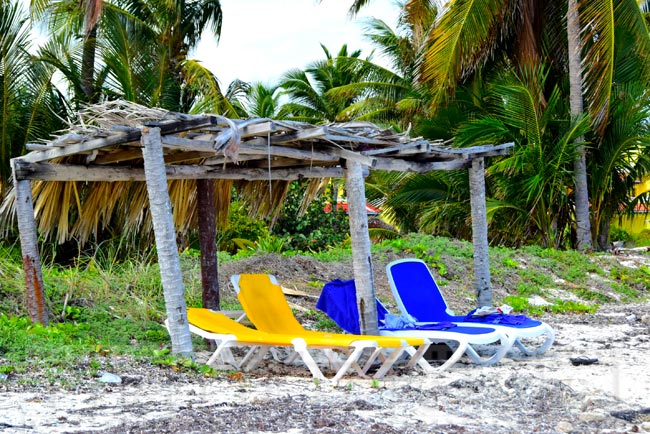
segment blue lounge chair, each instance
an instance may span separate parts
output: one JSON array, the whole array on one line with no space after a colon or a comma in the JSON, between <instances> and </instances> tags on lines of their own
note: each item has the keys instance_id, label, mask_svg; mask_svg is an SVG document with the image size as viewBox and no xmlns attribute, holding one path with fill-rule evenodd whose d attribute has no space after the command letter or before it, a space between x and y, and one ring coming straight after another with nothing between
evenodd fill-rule
<instances>
[{"instance_id":1,"label":"blue lounge chair","mask_svg":"<svg viewBox=\"0 0 650 434\"><path fill-rule=\"evenodd\" d=\"M386 267L387 274L394 297L402 314L409 314L420 322L451 322L465 326L486 327L498 330L507 335L512 345L516 346L524 355L537 355L542 354L553 344L555 333L551 326L541 321L519 316L516 321L508 321L509 316L485 318L487 322L480 322L482 318L471 318L455 315L449 308L432 274L424 261L412 257L391 262ZM544 341L538 347L527 347L521 340L525 338L545 337Z\"/></svg>"},{"instance_id":2,"label":"blue lounge chair","mask_svg":"<svg viewBox=\"0 0 650 434\"><path fill-rule=\"evenodd\" d=\"M498 362L510 348L509 340L504 334L497 330L483 327L464 326L448 323L434 323L413 325L403 324L396 328L386 324L396 321L389 321L390 314L381 301L377 299L378 322L380 335L402 337L418 337L425 338L434 343L443 343L448 344L455 349L451 356L440 366L434 370L444 370L452 366L465 354L477 364L488 365ZM316 307L327 314L347 333L359 334L359 316L356 301L356 291L354 280L335 280L326 284L317 303ZM476 345L488 345L498 343L495 353L486 357L479 355L475 348Z\"/></svg>"}]
</instances>

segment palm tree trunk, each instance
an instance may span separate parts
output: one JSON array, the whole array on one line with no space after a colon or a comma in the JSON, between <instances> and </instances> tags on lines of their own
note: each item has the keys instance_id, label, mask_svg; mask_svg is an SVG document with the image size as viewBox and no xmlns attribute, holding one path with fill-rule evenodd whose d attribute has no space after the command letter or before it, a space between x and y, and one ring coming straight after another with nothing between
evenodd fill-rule
<instances>
[{"instance_id":1,"label":"palm tree trunk","mask_svg":"<svg viewBox=\"0 0 650 434\"><path fill-rule=\"evenodd\" d=\"M366 205L364 178L361 163L354 161L346 160L346 184L350 225L350 232L352 244L353 266L361 334L378 334L377 312L375 299L376 295L372 262Z\"/></svg>"},{"instance_id":2,"label":"palm tree trunk","mask_svg":"<svg viewBox=\"0 0 650 434\"><path fill-rule=\"evenodd\" d=\"M41 266L38 248L37 232L34 217L34 212L31 188L31 182L27 180L17 180L14 167L14 179L16 202L16 209L21 246L23 265L25 274L26 294L29 315L33 323L39 323L45 326L49 325L49 318L46 306Z\"/></svg>"},{"instance_id":3,"label":"palm tree trunk","mask_svg":"<svg viewBox=\"0 0 650 434\"><path fill-rule=\"evenodd\" d=\"M81 85L85 95L85 101L89 103L96 103L95 81L94 80L96 47L97 25L93 27L84 38L82 55L81 70Z\"/></svg>"},{"instance_id":4,"label":"palm tree trunk","mask_svg":"<svg viewBox=\"0 0 650 434\"><path fill-rule=\"evenodd\" d=\"M220 299L218 281L218 268L216 238L216 209L214 185L214 181L207 179L197 179L197 199L198 213L199 241L201 254L202 303L204 308L215 310L220 310Z\"/></svg>"},{"instance_id":5,"label":"palm tree trunk","mask_svg":"<svg viewBox=\"0 0 650 434\"><path fill-rule=\"evenodd\" d=\"M472 159L472 165L469 171L471 212L472 224L472 236L474 252L474 265L475 283L478 307L487 306L492 306L493 300L489 262L488 238L486 204L485 177L484 162L483 158Z\"/></svg>"},{"instance_id":6,"label":"palm tree trunk","mask_svg":"<svg viewBox=\"0 0 650 434\"><path fill-rule=\"evenodd\" d=\"M183 282L172 215L172 210L168 192L165 165L163 157L160 128L143 127L142 132L142 140L145 174L158 257L167 315L169 332L172 343L172 352L185 356L192 356L192 345L188 324Z\"/></svg>"},{"instance_id":7,"label":"palm tree trunk","mask_svg":"<svg viewBox=\"0 0 650 434\"><path fill-rule=\"evenodd\" d=\"M575 191L575 211L576 221L577 249L584 251L592 251L592 241L589 211L589 201L587 177L586 151L582 143L584 139L580 137L575 141L579 142L574 163ZM577 0L568 0L567 23L569 61L570 107L572 119L576 119L584 113L583 102L583 85L580 65L581 61L579 41L580 24L578 15Z\"/></svg>"}]
</instances>

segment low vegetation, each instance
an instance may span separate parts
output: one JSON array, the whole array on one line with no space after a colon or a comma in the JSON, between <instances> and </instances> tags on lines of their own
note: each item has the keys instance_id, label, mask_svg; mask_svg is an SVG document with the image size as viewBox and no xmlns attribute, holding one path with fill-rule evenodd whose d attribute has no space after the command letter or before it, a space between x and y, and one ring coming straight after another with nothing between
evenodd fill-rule
<instances>
[{"instance_id":1,"label":"low vegetation","mask_svg":"<svg viewBox=\"0 0 650 434\"><path fill-rule=\"evenodd\" d=\"M112 354L138 358L143 362L169 366L175 370L194 370L203 374L214 374L212 370L201 368L189 361L178 361L168 353L169 338L162 324L165 314L159 271L151 253L127 258L109 254L101 247L93 257L82 257L72 265L43 264L43 272L51 321L49 328L30 323L24 298L24 284L19 249L16 245L0 247L0 374L18 373L39 366L54 373L65 368L91 377L109 362ZM649 258L632 266L610 254L584 255L578 252L528 247L517 249L494 247L490 251L495 304L508 303L520 312L535 316L553 313L594 314L603 303L624 303L647 300L650 282ZM426 261L438 276L438 281L453 305L455 300L469 300L473 297L472 282L473 257L471 243L439 237L412 234L393 240L386 240L372 246L377 268L398 257L418 257ZM201 291L199 253L191 248L180 253L188 306L201 306ZM296 289L317 295L323 283L299 268L305 253L298 254L294 251L279 255L280 261L303 276L304 286ZM338 247L310 255L326 270L351 262L350 248ZM219 252L220 265L232 267L261 255L259 264L268 264L261 253L246 249L235 255ZM298 313L307 322L317 329L330 329L335 326L324 314L315 311L313 299L307 311ZM239 309L238 303L229 291L224 291L221 304L223 309ZM204 344L197 338L196 344L200 349ZM275 272L261 268L258 272Z\"/></svg>"}]
</instances>

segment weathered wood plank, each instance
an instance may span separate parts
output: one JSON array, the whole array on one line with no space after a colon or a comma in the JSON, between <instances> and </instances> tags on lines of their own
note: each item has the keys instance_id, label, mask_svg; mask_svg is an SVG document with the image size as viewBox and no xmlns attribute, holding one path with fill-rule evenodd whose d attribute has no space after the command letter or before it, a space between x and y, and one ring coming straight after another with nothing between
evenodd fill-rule
<instances>
[{"instance_id":1,"label":"weathered wood plank","mask_svg":"<svg viewBox=\"0 0 650 434\"><path fill-rule=\"evenodd\" d=\"M328 126L319 126L321 127L309 128L311 129L300 130L289 133L272 135L271 138L271 143L276 144L285 143L295 141L307 140L319 138L326 136L328 133Z\"/></svg>"},{"instance_id":2,"label":"weathered wood plank","mask_svg":"<svg viewBox=\"0 0 650 434\"><path fill-rule=\"evenodd\" d=\"M145 126L161 128L159 129L162 136L190 130L207 126L216 125L218 122L216 116L208 115L204 115L204 116L188 117L184 119L170 121L154 122L145 123Z\"/></svg>"},{"instance_id":3,"label":"weathered wood plank","mask_svg":"<svg viewBox=\"0 0 650 434\"><path fill-rule=\"evenodd\" d=\"M511 148L514 146L514 143L510 142L505 144L495 145L486 145L463 148L437 148L431 147L428 153L435 156L446 156L453 155L468 159L469 158L481 158L489 156L505 155L509 153Z\"/></svg>"},{"instance_id":4,"label":"weathered wood plank","mask_svg":"<svg viewBox=\"0 0 650 434\"><path fill-rule=\"evenodd\" d=\"M275 124L271 121L267 121L265 122L260 122L252 124L242 126L238 126L241 138L243 138L266 135L270 133L274 133L276 130Z\"/></svg>"},{"instance_id":5,"label":"weathered wood plank","mask_svg":"<svg viewBox=\"0 0 650 434\"><path fill-rule=\"evenodd\" d=\"M410 155L428 152L432 144L429 142L424 140L422 141L412 142L399 145L365 151L362 151L360 154L370 156L379 155L391 153L395 153L397 155Z\"/></svg>"},{"instance_id":6,"label":"weathered wood plank","mask_svg":"<svg viewBox=\"0 0 650 434\"><path fill-rule=\"evenodd\" d=\"M471 160L454 160L434 162L415 162L398 159L375 157L375 165L371 168L379 170L396 171L418 173L426 173L437 170L455 170L468 168L471 164Z\"/></svg>"},{"instance_id":7,"label":"weathered wood plank","mask_svg":"<svg viewBox=\"0 0 650 434\"><path fill-rule=\"evenodd\" d=\"M33 323L40 323L45 326L49 325L49 320L38 246L38 239L35 221L32 194L30 181L17 178L14 158L12 165L16 199L15 203L25 278L28 312Z\"/></svg>"},{"instance_id":8,"label":"weathered wood plank","mask_svg":"<svg viewBox=\"0 0 650 434\"><path fill-rule=\"evenodd\" d=\"M172 135L162 136L162 143L165 148L176 148L185 151L190 151L209 152L216 153L214 148L215 142L214 140L209 140L189 139Z\"/></svg>"},{"instance_id":9,"label":"weathered wood plank","mask_svg":"<svg viewBox=\"0 0 650 434\"><path fill-rule=\"evenodd\" d=\"M374 167L376 163L376 158L364 155L354 152L339 148L332 150L342 158L349 161L354 161L368 167Z\"/></svg>"},{"instance_id":10,"label":"weathered wood plank","mask_svg":"<svg viewBox=\"0 0 650 434\"><path fill-rule=\"evenodd\" d=\"M76 154L84 153L110 146L140 139L140 133L137 129L125 132L119 132L106 138L94 139L86 142L75 144L71 144L64 147L58 147L53 149L41 151L33 151L20 158L25 161L32 162L40 162Z\"/></svg>"},{"instance_id":11,"label":"weathered wood plank","mask_svg":"<svg viewBox=\"0 0 650 434\"><path fill-rule=\"evenodd\" d=\"M141 148L137 148L127 149L120 149L112 151L102 153L98 155L93 159L94 163L99 165L116 163L121 162L128 161L136 159L142 159L142 153Z\"/></svg>"},{"instance_id":12,"label":"weathered wood plank","mask_svg":"<svg viewBox=\"0 0 650 434\"><path fill-rule=\"evenodd\" d=\"M261 157L269 155L281 157L294 158L299 160L328 161L338 161L340 157L336 153L331 150L306 150L288 147L276 146L272 146L268 147L263 139L254 139L239 146L239 155L256 155Z\"/></svg>"},{"instance_id":13,"label":"weathered wood plank","mask_svg":"<svg viewBox=\"0 0 650 434\"><path fill-rule=\"evenodd\" d=\"M394 142L388 141L372 138L367 137L350 135L350 136L331 134L329 134L324 137L324 139L334 142L362 143L368 144L383 145L394 145Z\"/></svg>"},{"instance_id":14,"label":"weathered wood plank","mask_svg":"<svg viewBox=\"0 0 650 434\"><path fill-rule=\"evenodd\" d=\"M144 181L145 177L143 168L96 166L91 167L86 166L44 163L38 163L16 162L16 179L23 180L68 181L104 181L108 182L125 181ZM245 180L262 180L269 179L268 168L230 168L224 169L220 166L190 165L166 165L166 174L168 179L222 179ZM300 178L320 178L343 177L343 169L339 167L302 167L304 168L274 169L271 173L271 180L292 180Z\"/></svg>"},{"instance_id":15,"label":"weathered wood plank","mask_svg":"<svg viewBox=\"0 0 650 434\"><path fill-rule=\"evenodd\" d=\"M49 151L49 150L53 149L52 146L43 144L35 143L27 143L25 146L26 150L31 151Z\"/></svg>"}]
</instances>

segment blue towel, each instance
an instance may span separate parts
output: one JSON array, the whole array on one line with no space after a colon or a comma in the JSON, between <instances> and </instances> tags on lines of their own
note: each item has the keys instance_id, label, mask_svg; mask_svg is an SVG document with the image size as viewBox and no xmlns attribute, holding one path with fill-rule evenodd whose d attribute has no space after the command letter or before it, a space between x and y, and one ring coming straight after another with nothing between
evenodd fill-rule
<instances>
[{"instance_id":1,"label":"blue towel","mask_svg":"<svg viewBox=\"0 0 650 434\"><path fill-rule=\"evenodd\" d=\"M325 284L316 306L320 310L324 312L344 330L349 333L360 334L359 317L356 296L356 289L354 280L344 280L337 279ZM406 317L390 314L380 300L376 299L378 318L380 329L391 330L415 329L420 330L445 330L457 326L450 322L422 323L418 324L416 319L412 317Z\"/></svg>"},{"instance_id":2,"label":"blue towel","mask_svg":"<svg viewBox=\"0 0 650 434\"><path fill-rule=\"evenodd\" d=\"M352 334L360 334L359 315L357 305L355 284L353 279L344 281L337 279L325 284L320 297L316 305L318 309L326 313L333 320L345 331ZM377 299L378 320L382 322L387 311L383 305Z\"/></svg>"},{"instance_id":3,"label":"blue towel","mask_svg":"<svg viewBox=\"0 0 650 434\"><path fill-rule=\"evenodd\" d=\"M477 322L493 324L510 325L521 325L525 323L531 319L524 315L515 315L495 313L494 314L474 316L474 312L477 310L475 309L470 311L463 320L463 322Z\"/></svg>"}]
</instances>

